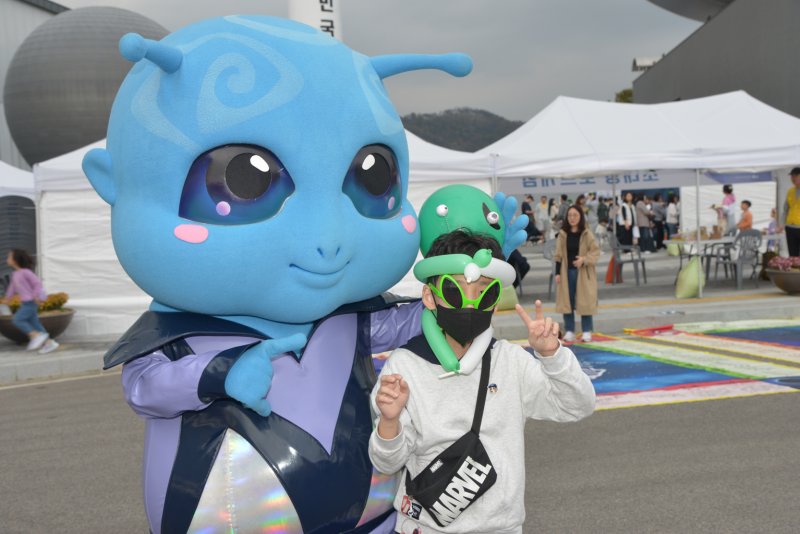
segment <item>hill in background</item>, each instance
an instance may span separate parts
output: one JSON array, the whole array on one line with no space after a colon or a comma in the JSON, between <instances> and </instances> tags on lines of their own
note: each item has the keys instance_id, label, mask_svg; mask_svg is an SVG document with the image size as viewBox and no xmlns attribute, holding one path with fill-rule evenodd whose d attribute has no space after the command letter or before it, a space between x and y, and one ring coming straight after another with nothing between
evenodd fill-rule
<instances>
[{"instance_id":1,"label":"hill in background","mask_svg":"<svg viewBox=\"0 0 800 534\"><path fill-rule=\"evenodd\" d=\"M523 125L523 121L511 121L487 111L468 108L459 108L436 113L426 113L422 114L414 113L401 117L405 128L428 142L447 148L463 151L474 152L491 144Z\"/></svg>"}]
</instances>

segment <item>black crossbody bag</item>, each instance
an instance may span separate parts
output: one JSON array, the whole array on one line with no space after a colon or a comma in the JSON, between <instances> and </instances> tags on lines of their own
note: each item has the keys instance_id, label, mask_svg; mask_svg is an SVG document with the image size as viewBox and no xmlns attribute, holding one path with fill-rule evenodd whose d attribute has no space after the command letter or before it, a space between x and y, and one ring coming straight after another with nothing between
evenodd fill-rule
<instances>
[{"instance_id":1,"label":"black crossbody bag","mask_svg":"<svg viewBox=\"0 0 800 534\"><path fill-rule=\"evenodd\" d=\"M489 457L479 438L479 434L485 403L491 363L490 349L487 349L482 359L482 367L477 402L472 426L470 430L441 453L413 479L406 470L406 494L421 504L439 526L445 527L451 523L468 507L486 492L496 481L497 475Z\"/></svg>"}]
</instances>

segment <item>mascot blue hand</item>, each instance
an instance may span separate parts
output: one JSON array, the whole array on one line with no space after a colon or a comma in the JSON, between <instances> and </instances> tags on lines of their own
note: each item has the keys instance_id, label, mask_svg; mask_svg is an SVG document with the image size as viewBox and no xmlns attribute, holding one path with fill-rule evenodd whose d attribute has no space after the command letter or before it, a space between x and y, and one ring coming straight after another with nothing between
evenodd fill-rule
<instances>
[{"instance_id":1,"label":"mascot blue hand","mask_svg":"<svg viewBox=\"0 0 800 534\"><path fill-rule=\"evenodd\" d=\"M495 201L500 208L504 219L506 232L503 253L507 259L512 251L525 242L527 238L527 233L525 229L529 223L528 215L522 214L514 218L517 207L517 200L512 196L507 197L503 192L497 192L494 197Z\"/></svg>"},{"instance_id":2,"label":"mascot blue hand","mask_svg":"<svg viewBox=\"0 0 800 534\"><path fill-rule=\"evenodd\" d=\"M225 380L225 390L228 396L237 400L250 409L265 417L271 413L270 403L265 398L271 386L273 371L271 359L283 353L302 349L308 340L304 334L295 334L288 337L263 341L247 350L243 354L231 368Z\"/></svg>"}]
</instances>

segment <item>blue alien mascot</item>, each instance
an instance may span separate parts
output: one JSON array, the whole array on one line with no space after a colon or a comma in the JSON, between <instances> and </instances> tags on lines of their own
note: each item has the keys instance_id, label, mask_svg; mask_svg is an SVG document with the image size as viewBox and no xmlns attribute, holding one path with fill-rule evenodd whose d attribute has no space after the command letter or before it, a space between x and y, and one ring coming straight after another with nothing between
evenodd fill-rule
<instances>
[{"instance_id":1,"label":"blue alien mascot","mask_svg":"<svg viewBox=\"0 0 800 534\"><path fill-rule=\"evenodd\" d=\"M204 532L388 532L394 524L391 505L397 480L374 473L366 451L372 424L368 398L376 377L370 355L402 345L420 332L420 305L380 296L409 270L420 244L416 216L407 200L408 152L403 126L382 85L382 78L411 70L434 68L462 77L471 70L471 60L462 54L365 57L323 33L301 24L269 17L233 16L192 24L156 42L131 33L120 40L121 55L135 63L118 91L110 118L106 149L94 149L84 158L84 170L97 193L112 207L112 235L117 256L131 279L154 299L151 307L105 355L106 369L123 363L122 381L127 402L146 422L143 475L146 514L153 533ZM511 220L515 201L500 198L504 217ZM524 236L525 221L517 219L507 232Z\"/></svg>"}]
</instances>

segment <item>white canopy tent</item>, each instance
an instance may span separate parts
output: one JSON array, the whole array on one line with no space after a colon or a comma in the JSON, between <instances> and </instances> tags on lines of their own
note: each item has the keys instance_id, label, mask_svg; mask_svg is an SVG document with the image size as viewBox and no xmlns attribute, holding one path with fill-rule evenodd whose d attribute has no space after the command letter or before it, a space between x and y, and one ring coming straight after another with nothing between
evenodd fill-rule
<instances>
[{"instance_id":1,"label":"white canopy tent","mask_svg":"<svg viewBox=\"0 0 800 534\"><path fill-rule=\"evenodd\" d=\"M23 170L0 161L0 197L13 196L19 196L35 200L34 178L31 172Z\"/></svg>"},{"instance_id":2,"label":"white canopy tent","mask_svg":"<svg viewBox=\"0 0 800 534\"><path fill-rule=\"evenodd\" d=\"M770 171L795 165L800 159L800 120L763 103L742 91L738 91L704 98L660 104L630 104L601 102L565 97L560 97L517 130L479 152L492 159L493 180L527 180L530 194L541 193L541 178L571 178L601 180L602 188L588 183L581 184L586 190L616 188L619 182L608 179L614 175L656 173L660 171L692 171L696 190L694 206L688 206L685 197L682 203L684 215L694 207L695 221L702 221L700 186L703 172ZM672 181L654 187L685 185L689 175L674 174ZM639 184L630 183L627 188L642 189ZM696 225L699 240L701 225Z\"/></svg>"},{"instance_id":3,"label":"white canopy tent","mask_svg":"<svg viewBox=\"0 0 800 534\"><path fill-rule=\"evenodd\" d=\"M34 203L35 197L33 174L0 161L0 253L3 261L0 265L0 288L13 270L5 264L5 253L14 248L26 249L31 254L36 254Z\"/></svg>"},{"instance_id":4,"label":"white canopy tent","mask_svg":"<svg viewBox=\"0 0 800 534\"><path fill-rule=\"evenodd\" d=\"M496 176L501 178L522 177L567 177L598 176L640 170L711 170L721 172L735 170L752 172L793 166L800 158L800 120L767 105L741 91L703 98L660 104L624 104L560 97L517 130L478 152L495 159Z\"/></svg>"},{"instance_id":5,"label":"white canopy tent","mask_svg":"<svg viewBox=\"0 0 800 534\"><path fill-rule=\"evenodd\" d=\"M92 189L81 168L83 157L91 148L105 148L105 139L86 147L35 165L34 172L38 202L38 236L40 256L40 273L47 288L53 291L65 291L71 296L69 305L79 310L64 337L73 339L115 337L126 330L149 305L151 299L132 282L120 265L113 249L110 230L110 208ZM432 192L449 183L466 181L487 192L491 185L483 156L445 149L424 141L407 131L410 161L410 183L408 197L417 211ZM418 283L408 274L392 291L404 294L419 290Z\"/></svg>"}]
</instances>

